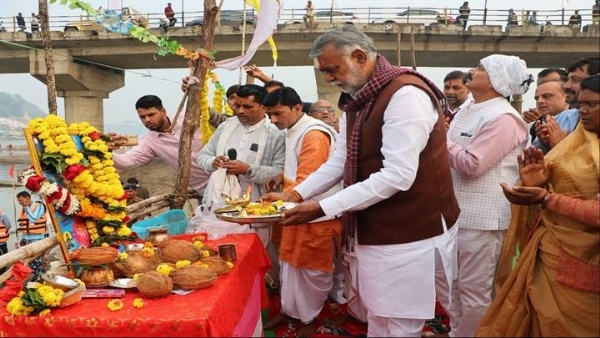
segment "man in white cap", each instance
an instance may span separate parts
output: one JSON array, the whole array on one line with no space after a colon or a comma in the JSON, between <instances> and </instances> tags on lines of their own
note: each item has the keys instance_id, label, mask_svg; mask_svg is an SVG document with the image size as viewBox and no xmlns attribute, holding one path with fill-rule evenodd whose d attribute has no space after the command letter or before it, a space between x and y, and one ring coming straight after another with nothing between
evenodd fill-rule
<instances>
[{"instance_id":1,"label":"man in white cap","mask_svg":"<svg viewBox=\"0 0 600 338\"><path fill-rule=\"evenodd\" d=\"M454 119L447 133L447 145L455 192L461 211L458 221L458 274L449 295L442 291L447 289L440 287L437 296L446 309L450 317L451 337L472 337L492 301L496 266L501 252L504 236L511 217L510 206L498 185L502 182L516 183L519 177L517 155L527 143L527 125L507 100L509 96L526 92L534 78L527 72L525 61L514 56L491 55L480 60L479 65L469 71L470 79L466 85L472 94L474 102L463 109ZM438 277L438 285L444 287L445 280Z\"/></svg>"}]
</instances>

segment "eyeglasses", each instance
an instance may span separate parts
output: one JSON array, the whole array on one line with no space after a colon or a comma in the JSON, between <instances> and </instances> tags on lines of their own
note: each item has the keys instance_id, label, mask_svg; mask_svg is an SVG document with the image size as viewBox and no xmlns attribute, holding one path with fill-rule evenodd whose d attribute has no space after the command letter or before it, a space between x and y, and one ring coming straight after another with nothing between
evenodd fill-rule
<instances>
[{"instance_id":1,"label":"eyeglasses","mask_svg":"<svg viewBox=\"0 0 600 338\"><path fill-rule=\"evenodd\" d=\"M319 106L312 110L312 112L316 112L323 113L326 111L330 113L333 113L335 110L336 109L332 106L322 107L324 106Z\"/></svg>"}]
</instances>

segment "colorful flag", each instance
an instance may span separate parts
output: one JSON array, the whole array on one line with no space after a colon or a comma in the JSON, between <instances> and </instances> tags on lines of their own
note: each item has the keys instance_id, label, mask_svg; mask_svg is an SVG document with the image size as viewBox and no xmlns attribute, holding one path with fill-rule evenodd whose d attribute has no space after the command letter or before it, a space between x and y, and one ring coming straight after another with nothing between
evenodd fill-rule
<instances>
[{"instance_id":1,"label":"colorful flag","mask_svg":"<svg viewBox=\"0 0 600 338\"><path fill-rule=\"evenodd\" d=\"M14 164L10 166L8 172L8 174L12 179L14 176L15 167Z\"/></svg>"},{"instance_id":2,"label":"colorful flag","mask_svg":"<svg viewBox=\"0 0 600 338\"><path fill-rule=\"evenodd\" d=\"M270 38L277 27L277 23L279 19L281 6L279 1L273 0L262 0L259 13L258 19L253 37L249 47L245 54L237 57L216 62L216 67L231 70L237 69L247 64L252 58L260 46ZM277 55L276 51L273 51L273 57L276 61Z\"/></svg>"}]
</instances>

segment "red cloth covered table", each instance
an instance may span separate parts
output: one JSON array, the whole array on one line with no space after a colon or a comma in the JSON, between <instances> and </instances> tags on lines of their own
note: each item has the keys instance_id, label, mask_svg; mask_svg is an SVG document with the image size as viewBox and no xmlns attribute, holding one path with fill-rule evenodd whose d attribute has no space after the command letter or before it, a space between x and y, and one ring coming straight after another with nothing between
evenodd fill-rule
<instances>
[{"instance_id":1,"label":"red cloth covered table","mask_svg":"<svg viewBox=\"0 0 600 338\"><path fill-rule=\"evenodd\" d=\"M120 311L110 311L107 306L109 298L93 299L85 298L79 303L63 308L54 308L48 316L13 316L8 314L4 305L0 310L0 336L129 336L244 336L252 334L260 320L261 301L264 301L264 286L263 277L271 264L267 254L259 238L254 234L228 235L220 240L205 242L216 250L217 245L223 243L235 243L237 254L234 268L228 273L219 277L213 286L183 296L173 294L167 297L158 299L144 299L145 306L140 309L133 307L133 300L141 296L136 289L128 290L126 296L122 299L125 305Z\"/></svg>"}]
</instances>

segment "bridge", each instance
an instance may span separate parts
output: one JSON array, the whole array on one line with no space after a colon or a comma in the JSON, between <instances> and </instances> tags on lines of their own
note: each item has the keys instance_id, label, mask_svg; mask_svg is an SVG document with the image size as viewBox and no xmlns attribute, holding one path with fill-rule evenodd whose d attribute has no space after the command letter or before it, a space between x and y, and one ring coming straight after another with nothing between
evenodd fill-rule
<instances>
[{"instance_id":1,"label":"bridge","mask_svg":"<svg viewBox=\"0 0 600 338\"><path fill-rule=\"evenodd\" d=\"M504 31L503 26L469 26L466 32L456 25L434 24L429 26L405 24L359 24L356 25L372 37L378 50L393 63L410 66L414 57L418 66L431 67L474 67L482 57L496 53L516 55L524 59L530 68L566 67L573 61L582 57L599 55L599 25L588 25L584 32L568 26L554 26L542 32L539 26L516 26ZM177 56L153 57L157 47L153 44L145 44L134 38L110 32L62 32L52 31L51 38L53 47L58 95L64 98L67 123L84 120L98 126L103 126L103 100L112 91L124 86L124 69L163 68L186 68L186 60ZM42 40L39 33L7 32L0 34L0 73L28 73L45 83L45 69ZM312 29L307 29L302 25L281 25L274 35L279 53L278 66L291 66L314 65L308 54L314 40L321 34L334 26L327 23L319 23ZM242 33L239 26L219 26L215 30L214 46L218 60L239 56L241 49ZM169 36L191 50L202 47L202 29L186 27L169 30ZM339 89L326 84L320 72L315 71L319 97L335 102L339 93ZM250 62L263 66L272 64L270 48L265 43ZM248 45L254 29L250 25L247 29L246 41ZM160 36L160 31L151 29L155 35Z\"/></svg>"}]
</instances>

